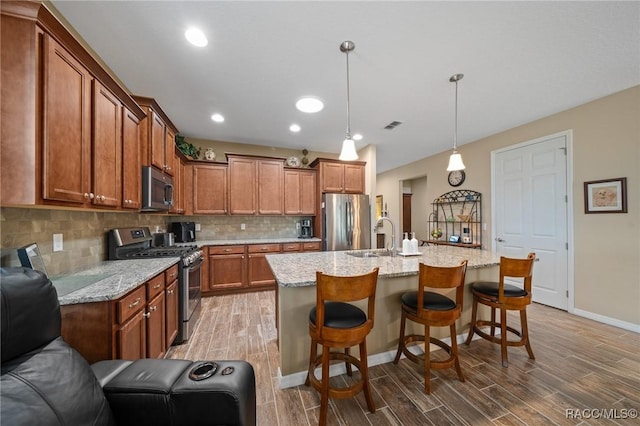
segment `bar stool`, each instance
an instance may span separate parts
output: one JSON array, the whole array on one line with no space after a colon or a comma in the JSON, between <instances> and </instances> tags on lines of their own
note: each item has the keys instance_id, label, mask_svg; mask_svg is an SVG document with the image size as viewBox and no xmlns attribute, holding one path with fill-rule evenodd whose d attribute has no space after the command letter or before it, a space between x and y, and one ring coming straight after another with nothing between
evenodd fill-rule
<instances>
[{"instance_id":1,"label":"bar stool","mask_svg":"<svg viewBox=\"0 0 640 426\"><path fill-rule=\"evenodd\" d=\"M396 357L393 362L397 364L402 354L414 362L420 363L421 356L417 356L408 350L407 345L414 342L425 342L425 352L423 358L425 373L425 393L430 394L430 368L441 369L455 367L456 371L461 382L465 382L459 363L457 347L457 336L455 322L461 315L467 260L463 260L458 267L438 267L419 263L419 270L418 291L407 292L402 295L402 309L400 335ZM451 346L436 338L430 336L430 327L441 327L450 326ZM405 335L405 327L407 319L424 325L425 335ZM434 344L445 350L450 356L445 360L432 362L430 354L430 344ZM456 293L455 301L441 294L425 290L425 288L442 289L456 288Z\"/></svg>"},{"instance_id":2,"label":"bar stool","mask_svg":"<svg viewBox=\"0 0 640 426\"><path fill-rule=\"evenodd\" d=\"M374 321L374 306L378 272L376 267L371 273L355 276L331 276L320 272L316 272L316 284L317 294L316 305L309 313L309 332L311 339L310 359L307 378L305 384L310 384L321 394L320 425L326 424L328 408L328 398L349 398L363 390L369 411L373 413L375 409L370 388L367 362L366 337L373 327ZM348 387L342 388L332 388L329 384L329 368L331 360L340 360L345 362L348 376L352 374L351 366L355 365L360 372L361 380ZM368 298L367 313L349 303ZM349 348L359 344L360 360L350 355ZM314 373L315 367L322 365L322 377L319 381ZM322 354L317 356L317 344L322 345ZM344 349L344 353L331 351L331 347Z\"/></svg>"},{"instance_id":3,"label":"bar stool","mask_svg":"<svg viewBox=\"0 0 640 426\"><path fill-rule=\"evenodd\" d=\"M471 284L473 297L472 316L469 332L465 345L470 345L474 333L487 340L501 345L502 366L508 368L507 346L525 346L530 359L535 359L529 340L526 312L526 307L531 303L532 273L536 253L529 253L526 259L509 258L505 257L500 257L500 273L499 282L492 282L478 281ZM521 332L507 325L507 310L516 310L520 312ZM491 307L491 321L477 320L477 313L478 303ZM505 282L506 277L523 279L523 288ZM520 338L517 342L508 340L507 332L511 332ZM490 336L479 328L484 326L491 326ZM500 309L500 322L496 322L495 315L496 309ZM495 328L500 328L501 332L499 337L495 337Z\"/></svg>"}]
</instances>

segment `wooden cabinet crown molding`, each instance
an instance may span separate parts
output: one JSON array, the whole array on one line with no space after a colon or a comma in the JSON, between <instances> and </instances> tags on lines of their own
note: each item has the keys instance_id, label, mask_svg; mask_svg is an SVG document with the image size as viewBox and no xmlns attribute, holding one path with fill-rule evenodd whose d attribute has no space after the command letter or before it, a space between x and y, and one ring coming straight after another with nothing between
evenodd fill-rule
<instances>
[{"instance_id":1,"label":"wooden cabinet crown molding","mask_svg":"<svg viewBox=\"0 0 640 426\"><path fill-rule=\"evenodd\" d=\"M155 113L159 115L164 122L172 131L175 134L179 133L179 131L173 122L169 118L154 98L151 98L137 95L133 95L132 97L138 105L148 107L152 109Z\"/></svg>"},{"instance_id":2,"label":"wooden cabinet crown molding","mask_svg":"<svg viewBox=\"0 0 640 426\"><path fill-rule=\"evenodd\" d=\"M322 158L319 157L315 159L308 165L312 168L316 168L320 163L325 162L344 164L349 164L353 165L366 166L366 162L364 161L344 161L336 159Z\"/></svg>"},{"instance_id":3,"label":"wooden cabinet crown molding","mask_svg":"<svg viewBox=\"0 0 640 426\"><path fill-rule=\"evenodd\" d=\"M108 70L108 66L103 62L95 57L88 44L83 40L79 42L80 35L72 29L67 28L48 8L47 4L42 4L38 10L37 21L38 25L60 43L78 60L86 67L93 76L97 79L127 106L139 119L143 119L146 115L119 81Z\"/></svg>"}]
</instances>

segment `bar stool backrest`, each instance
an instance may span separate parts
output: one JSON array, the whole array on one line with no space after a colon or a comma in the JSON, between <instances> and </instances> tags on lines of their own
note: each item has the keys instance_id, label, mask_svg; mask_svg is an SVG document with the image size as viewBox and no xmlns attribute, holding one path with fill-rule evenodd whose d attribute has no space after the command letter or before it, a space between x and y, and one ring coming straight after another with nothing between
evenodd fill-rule
<instances>
[{"instance_id":1,"label":"bar stool backrest","mask_svg":"<svg viewBox=\"0 0 640 426\"><path fill-rule=\"evenodd\" d=\"M501 255L500 262L500 275L498 301L502 302L505 298L504 293L505 278L518 278L523 279L523 288L527 293L529 298L531 296L532 282L532 274L535 257L535 253L529 253L527 257L523 259L519 258L508 258Z\"/></svg>"},{"instance_id":2,"label":"bar stool backrest","mask_svg":"<svg viewBox=\"0 0 640 426\"><path fill-rule=\"evenodd\" d=\"M368 299L367 318L367 322L373 327L375 307L375 299L377 284L377 280L379 268L375 268L369 273L361 275L351 276L338 276L328 275L318 271L316 273L316 287L317 291L316 304L316 326L321 329L323 328L325 316L324 304L331 301L338 302L351 302Z\"/></svg>"},{"instance_id":3,"label":"bar stool backrest","mask_svg":"<svg viewBox=\"0 0 640 426\"><path fill-rule=\"evenodd\" d=\"M442 289L456 288L456 308L462 309L465 277L468 260L462 260L459 266L449 267L433 266L422 263L419 264L419 284L417 306L417 314L419 317L424 316L424 310L423 306L425 288Z\"/></svg>"}]
</instances>

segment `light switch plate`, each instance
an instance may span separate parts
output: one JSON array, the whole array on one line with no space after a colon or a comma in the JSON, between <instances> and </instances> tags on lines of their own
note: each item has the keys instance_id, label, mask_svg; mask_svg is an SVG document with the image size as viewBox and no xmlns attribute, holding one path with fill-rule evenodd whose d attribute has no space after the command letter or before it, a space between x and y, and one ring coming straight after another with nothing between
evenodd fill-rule
<instances>
[{"instance_id":1,"label":"light switch plate","mask_svg":"<svg viewBox=\"0 0 640 426\"><path fill-rule=\"evenodd\" d=\"M201 224L197 223L195 225L195 231L201 231Z\"/></svg>"},{"instance_id":2,"label":"light switch plate","mask_svg":"<svg viewBox=\"0 0 640 426\"><path fill-rule=\"evenodd\" d=\"M53 234L53 251L55 252L62 251L63 249L63 234Z\"/></svg>"}]
</instances>

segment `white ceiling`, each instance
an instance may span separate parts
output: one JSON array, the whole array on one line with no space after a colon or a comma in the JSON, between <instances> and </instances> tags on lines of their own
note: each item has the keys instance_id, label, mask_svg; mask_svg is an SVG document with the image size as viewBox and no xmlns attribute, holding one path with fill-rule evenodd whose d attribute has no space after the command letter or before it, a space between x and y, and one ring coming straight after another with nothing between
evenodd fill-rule
<instances>
[{"instance_id":1,"label":"white ceiling","mask_svg":"<svg viewBox=\"0 0 640 426\"><path fill-rule=\"evenodd\" d=\"M338 48L343 40L353 40L357 46L349 56L351 83L351 132L365 135L355 146L377 145L377 168L379 173L451 148L453 141L455 85L448 80L453 73L465 73L459 84L458 145L475 140L640 84L640 1L619 2L537 2L319 1L53 1L55 6L134 94L155 98L184 136L189 137L338 153L346 131L346 57ZM303 95L316 95L325 101L325 110L311 115L296 111L294 102ZM189 46L182 34L191 24L202 28L210 41L206 48ZM217 111L227 118L223 124L213 123L209 117ZM392 131L382 129L394 119L404 123ZM298 134L290 133L288 126L295 122L303 128Z\"/></svg>"}]
</instances>

